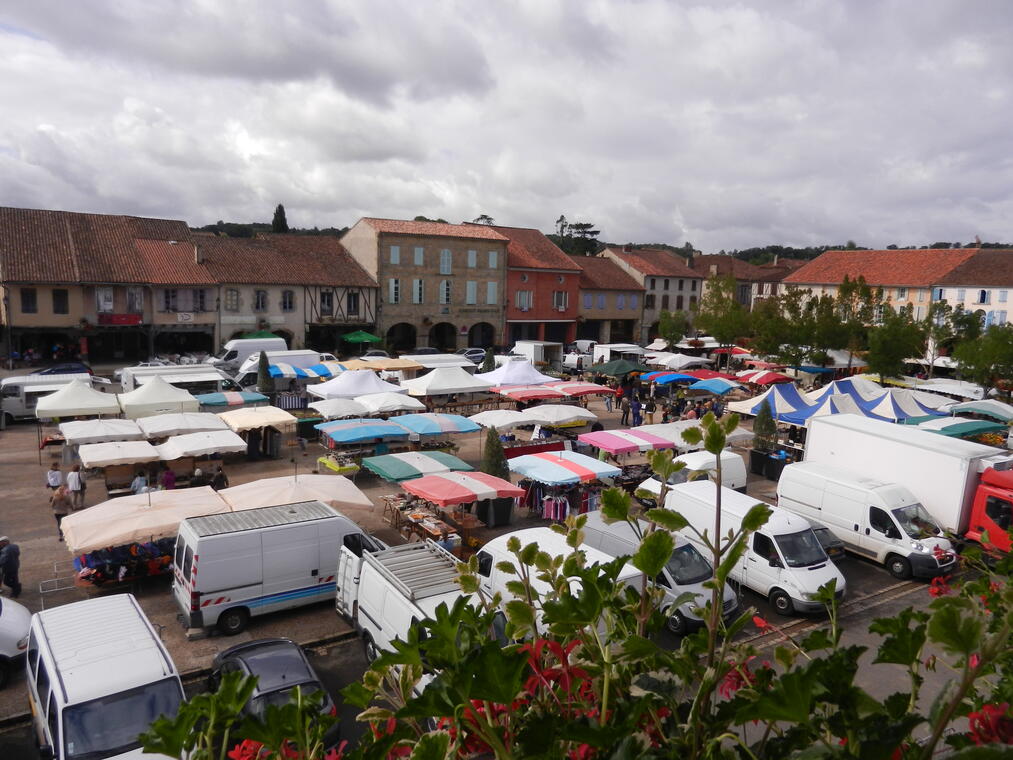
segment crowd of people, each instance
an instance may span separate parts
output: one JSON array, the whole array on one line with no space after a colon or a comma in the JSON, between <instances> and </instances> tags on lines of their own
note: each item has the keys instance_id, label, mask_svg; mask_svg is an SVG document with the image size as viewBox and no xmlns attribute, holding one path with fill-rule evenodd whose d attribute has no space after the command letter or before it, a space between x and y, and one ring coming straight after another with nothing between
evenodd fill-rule
<instances>
[{"instance_id":1,"label":"crowd of people","mask_svg":"<svg viewBox=\"0 0 1013 760\"><path fill-rule=\"evenodd\" d=\"M724 412L724 405L719 398L689 398L683 389L661 399L657 398L657 385L651 382L646 388L638 380L628 380L621 382L599 376L594 378L594 382L614 388L614 395L606 395L604 400L609 413L616 407L620 412L620 425L635 427L645 424L666 423L679 420L699 419L709 412L720 418Z\"/></svg>"}]
</instances>

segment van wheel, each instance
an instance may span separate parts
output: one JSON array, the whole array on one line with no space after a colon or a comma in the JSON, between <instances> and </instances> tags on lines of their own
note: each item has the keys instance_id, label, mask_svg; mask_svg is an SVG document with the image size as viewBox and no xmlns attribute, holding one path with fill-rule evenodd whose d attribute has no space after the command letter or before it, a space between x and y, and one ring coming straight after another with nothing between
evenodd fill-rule
<instances>
[{"instance_id":1,"label":"van wheel","mask_svg":"<svg viewBox=\"0 0 1013 760\"><path fill-rule=\"evenodd\" d=\"M905 580L911 577L912 573L911 564L906 558L895 555L890 555L887 559L886 566L891 575L898 579Z\"/></svg>"},{"instance_id":2,"label":"van wheel","mask_svg":"<svg viewBox=\"0 0 1013 760\"><path fill-rule=\"evenodd\" d=\"M779 615L786 616L792 615L794 611L794 605L789 595L781 589L774 589L769 596L769 600L774 609Z\"/></svg>"},{"instance_id":3,"label":"van wheel","mask_svg":"<svg viewBox=\"0 0 1013 760\"><path fill-rule=\"evenodd\" d=\"M231 636L241 633L247 626L249 619L249 612L244 608L239 607L227 610L221 614L216 625L223 634Z\"/></svg>"},{"instance_id":4,"label":"van wheel","mask_svg":"<svg viewBox=\"0 0 1013 760\"><path fill-rule=\"evenodd\" d=\"M10 427L14 425L15 420L14 416L9 413L4 413L4 427Z\"/></svg>"},{"instance_id":5,"label":"van wheel","mask_svg":"<svg viewBox=\"0 0 1013 760\"><path fill-rule=\"evenodd\" d=\"M364 632L363 639L366 661L370 664L376 661L380 657L380 652L370 634Z\"/></svg>"},{"instance_id":6,"label":"van wheel","mask_svg":"<svg viewBox=\"0 0 1013 760\"><path fill-rule=\"evenodd\" d=\"M11 664L9 660L5 658L0 658L0 689L5 688L9 682L11 671Z\"/></svg>"},{"instance_id":7,"label":"van wheel","mask_svg":"<svg viewBox=\"0 0 1013 760\"><path fill-rule=\"evenodd\" d=\"M688 631L688 627L687 622L684 616L680 611L676 610L667 620L667 629L673 634L679 636L684 636Z\"/></svg>"}]
</instances>

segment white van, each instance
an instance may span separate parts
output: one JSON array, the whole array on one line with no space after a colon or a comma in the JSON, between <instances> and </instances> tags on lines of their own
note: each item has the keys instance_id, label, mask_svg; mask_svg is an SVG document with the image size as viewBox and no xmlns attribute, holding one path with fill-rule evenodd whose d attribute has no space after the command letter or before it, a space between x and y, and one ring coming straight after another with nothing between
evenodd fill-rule
<instances>
[{"instance_id":1,"label":"white van","mask_svg":"<svg viewBox=\"0 0 1013 760\"><path fill-rule=\"evenodd\" d=\"M234 339L227 341L218 355L207 358L204 362L228 371L235 371L254 353L261 351L285 351L288 347L284 339L280 337L260 338Z\"/></svg>"},{"instance_id":2,"label":"white van","mask_svg":"<svg viewBox=\"0 0 1013 760\"><path fill-rule=\"evenodd\" d=\"M198 628L216 625L224 634L233 635L245 630L250 617L331 599L335 592L335 575L340 547L345 546L357 553L380 550L384 545L366 534L351 520L318 500L184 519L180 526L175 549L173 594L188 627Z\"/></svg>"},{"instance_id":3,"label":"white van","mask_svg":"<svg viewBox=\"0 0 1013 760\"><path fill-rule=\"evenodd\" d=\"M711 590L704 587L703 582L713 577L713 568L709 560L699 553L695 545L678 534L673 534L675 545L671 556L656 581L665 591L669 630L676 635L683 635L702 626L705 621L694 610L698 608L703 609L712 597ZM584 545L599 550L612 557L631 556L637 551L640 538L628 522L606 523L600 512L588 513L584 531ZM722 604L722 614L727 620L736 615L739 609L738 601L732 589L726 584ZM677 608L672 607L676 599L683 593L694 594L694 600ZM649 527L642 520L639 525L644 533Z\"/></svg>"},{"instance_id":4,"label":"white van","mask_svg":"<svg viewBox=\"0 0 1013 760\"><path fill-rule=\"evenodd\" d=\"M845 578L827 556L808 521L789 511L771 506L772 513L767 523L750 537L748 547L739 562L729 573L729 578L769 599L775 610L782 615L823 611L823 605L817 598L818 589L835 579L837 599L843 599L846 586ZM716 485L706 481L692 481L672 487L664 507L679 512L699 532L713 535ZM740 528L742 519L759 500L722 487L722 534ZM683 534L703 551L703 545L692 531L686 530Z\"/></svg>"},{"instance_id":5,"label":"white van","mask_svg":"<svg viewBox=\"0 0 1013 760\"><path fill-rule=\"evenodd\" d=\"M465 595L458 583L457 561L449 552L429 540L424 543L405 544L374 553L355 553L344 547L340 550L337 573L336 610L359 630L363 639L367 660L372 663L383 650L391 651L394 639L405 640L411 628L418 625L421 620L433 617L438 606L445 602L449 608L461 597ZM478 603L478 596L469 594L474 600Z\"/></svg>"},{"instance_id":6,"label":"white van","mask_svg":"<svg viewBox=\"0 0 1013 760\"><path fill-rule=\"evenodd\" d=\"M903 579L913 576L930 578L951 572L957 563L952 545L942 534L941 530L915 496L904 486L817 462L801 462L785 466L777 487L779 506L826 525L845 545L846 549L885 565L893 576Z\"/></svg>"},{"instance_id":7,"label":"white van","mask_svg":"<svg viewBox=\"0 0 1013 760\"><path fill-rule=\"evenodd\" d=\"M34 730L41 757L62 760L142 757L138 736L159 716L174 717L184 697L179 674L170 656L132 594L118 594L62 605L32 615L26 664L29 702Z\"/></svg>"},{"instance_id":8,"label":"white van","mask_svg":"<svg viewBox=\"0 0 1013 760\"><path fill-rule=\"evenodd\" d=\"M674 461L684 463L686 467L672 474L669 479L669 485L672 486L687 482L694 472L707 472L712 474L716 467L716 456L706 451L700 450L677 456ZM722 485L733 490L746 493L747 475L744 458L733 451L726 449L721 452L720 457L722 468ZM660 496L662 483L656 475L640 483L637 489L647 491L656 497ZM711 476L699 478L706 481Z\"/></svg>"},{"instance_id":9,"label":"white van","mask_svg":"<svg viewBox=\"0 0 1013 760\"><path fill-rule=\"evenodd\" d=\"M6 426L17 420L34 419L36 405L39 398L59 390L74 380L82 380L92 383L93 377L87 373L70 373L66 374L12 376L0 380L0 405Z\"/></svg>"},{"instance_id":10,"label":"white van","mask_svg":"<svg viewBox=\"0 0 1013 760\"><path fill-rule=\"evenodd\" d=\"M195 394L240 390L239 386L220 370L204 365L169 365L165 366L129 367L122 369L120 381L123 392L130 392L157 376L167 383Z\"/></svg>"}]
</instances>

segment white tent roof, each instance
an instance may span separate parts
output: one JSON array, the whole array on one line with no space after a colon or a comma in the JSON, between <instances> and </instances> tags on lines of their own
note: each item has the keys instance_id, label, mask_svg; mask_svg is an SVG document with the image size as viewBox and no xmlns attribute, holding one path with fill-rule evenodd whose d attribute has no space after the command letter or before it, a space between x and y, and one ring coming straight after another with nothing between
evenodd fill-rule
<instances>
[{"instance_id":1,"label":"white tent roof","mask_svg":"<svg viewBox=\"0 0 1013 760\"><path fill-rule=\"evenodd\" d=\"M404 393L407 389L381 380L373 370L361 369L359 370L347 370L336 377L321 384L307 386L308 392L322 399L341 398L353 398L368 394L385 392Z\"/></svg>"},{"instance_id":2,"label":"white tent roof","mask_svg":"<svg viewBox=\"0 0 1013 760\"><path fill-rule=\"evenodd\" d=\"M234 432L238 433L253 429L270 426L278 428L293 425L297 419L287 411L271 406L242 408L222 413L218 415Z\"/></svg>"},{"instance_id":3,"label":"white tent roof","mask_svg":"<svg viewBox=\"0 0 1013 760\"><path fill-rule=\"evenodd\" d=\"M185 457L191 457L204 456L219 453L229 453L246 451L247 443L232 430L220 430L190 433L171 437L164 443L155 447L161 460L168 461Z\"/></svg>"},{"instance_id":4,"label":"white tent roof","mask_svg":"<svg viewBox=\"0 0 1013 760\"><path fill-rule=\"evenodd\" d=\"M188 412L186 413L173 413L161 414L142 418L136 423L147 438L162 438L190 433L219 430L228 430L228 426L218 415L211 413Z\"/></svg>"},{"instance_id":5,"label":"white tent roof","mask_svg":"<svg viewBox=\"0 0 1013 760\"><path fill-rule=\"evenodd\" d=\"M662 338L657 338L651 343L645 347L649 351L664 351L668 346L668 341Z\"/></svg>"},{"instance_id":6,"label":"white tent roof","mask_svg":"<svg viewBox=\"0 0 1013 760\"><path fill-rule=\"evenodd\" d=\"M695 338L685 337L674 347L679 348L702 348L708 350L720 347L721 343L711 336L699 336ZM695 345L696 342L702 343L700 346Z\"/></svg>"},{"instance_id":7,"label":"white tent roof","mask_svg":"<svg viewBox=\"0 0 1013 760\"><path fill-rule=\"evenodd\" d=\"M890 388L883 393L881 397L865 405L865 410L890 420L901 420L911 417L920 417L932 413L933 409L922 404L911 390L900 388Z\"/></svg>"},{"instance_id":8,"label":"white tent roof","mask_svg":"<svg viewBox=\"0 0 1013 760\"><path fill-rule=\"evenodd\" d=\"M399 358L415 362L423 367L432 369L450 367L475 368L475 363L463 355L451 354L422 354L420 355L403 355Z\"/></svg>"},{"instance_id":9,"label":"white tent roof","mask_svg":"<svg viewBox=\"0 0 1013 760\"><path fill-rule=\"evenodd\" d=\"M559 378L545 375L539 372L530 361L524 361L508 362L489 372L476 374L475 377L497 386L520 385L539 385L551 382L558 382Z\"/></svg>"},{"instance_id":10,"label":"white tent roof","mask_svg":"<svg viewBox=\"0 0 1013 760\"><path fill-rule=\"evenodd\" d=\"M167 538L176 535L181 521L188 517L216 514L230 511L228 503L209 487L159 491L113 499L66 516L60 523L68 549L75 555L108 547Z\"/></svg>"},{"instance_id":11,"label":"white tent roof","mask_svg":"<svg viewBox=\"0 0 1013 760\"><path fill-rule=\"evenodd\" d=\"M194 396L187 391L169 384L160 376L155 375L132 391L118 396L119 404L125 416L132 419L154 415L168 413L197 412L199 408L199 403Z\"/></svg>"},{"instance_id":12,"label":"white tent roof","mask_svg":"<svg viewBox=\"0 0 1013 760\"><path fill-rule=\"evenodd\" d=\"M326 474L307 474L263 479L221 490L219 494L236 511L294 503L299 501L318 500L338 509L344 506L371 507L371 500L356 486L344 476Z\"/></svg>"},{"instance_id":13,"label":"white tent roof","mask_svg":"<svg viewBox=\"0 0 1013 760\"><path fill-rule=\"evenodd\" d=\"M347 417L360 417L365 416L369 413L367 408L361 403L352 399L340 398L317 401L307 405L312 409L318 412L326 419L337 419Z\"/></svg>"},{"instance_id":14,"label":"white tent roof","mask_svg":"<svg viewBox=\"0 0 1013 760\"><path fill-rule=\"evenodd\" d=\"M80 445L78 452L82 463L85 467L105 467L110 465L140 463L160 460L158 452L148 441L127 441L125 442L110 442Z\"/></svg>"},{"instance_id":15,"label":"white tent roof","mask_svg":"<svg viewBox=\"0 0 1013 760\"><path fill-rule=\"evenodd\" d=\"M579 406L559 404L546 404L530 407L522 413L536 423L549 426L556 425L563 425L581 420L588 421L597 420L597 415Z\"/></svg>"},{"instance_id":16,"label":"white tent roof","mask_svg":"<svg viewBox=\"0 0 1013 760\"><path fill-rule=\"evenodd\" d=\"M356 397L355 403L364 408L364 415L400 411L425 411L425 404L420 401L405 394L399 393L384 392Z\"/></svg>"},{"instance_id":17,"label":"white tent roof","mask_svg":"<svg viewBox=\"0 0 1013 760\"><path fill-rule=\"evenodd\" d=\"M930 380L926 380L918 384L917 388L923 391L930 391L939 394L947 394L967 399L976 400L984 398L984 389L979 385L974 383L945 378L935 378Z\"/></svg>"},{"instance_id":18,"label":"white tent roof","mask_svg":"<svg viewBox=\"0 0 1013 760\"><path fill-rule=\"evenodd\" d=\"M522 412L508 409L500 409L498 410L490 410L478 413L469 417L470 420L486 428L495 428L499 430L506 430L525 425L539 424L537 420L526 411Z\"/></svg>"},{"instance_id":19,"label":"white tent roof","mask_svg":"<svg viewBox=\"0 0 1013 760\"><path fill-rule=\"evenodd\" d=\"M120 407L115 396L102 393L93 389L88 382L81 380L74 380L53 393L39 398L36 407L36 417L41 418L49 418L100 415L120 415Z\"/></svg>"},{"instance_id":20,"label":"white tent roof","mask_svg":"<svg viewBox=\"0 0 1013 760\"><path fill-rule=\"evenodd\" d=\"M663 361L656 359L649 363L677 371L683 369L693 366L700 366L713 363L711 358L692 356L680 353L668 354Z\"/></svg>"},{"instance_id":21,"label":"white tent roof","mask_svg":"<svg viewBox=\"0 0 1013 760\"><path fill-rule=\"evenodd\" d=\"M693 451L702 447L703 443L692 445L683 440L682 434L687 429L700 426L700 420L682 420L668 423L641 426L633 429L636 432L643 432L657 436L673 443L677 450L681 452ZM727 438L727 444L739 443L752 440L754 434L740 426L731 432Z\"/></svg>"},{"instance_id":22,"label":"white tent roof","mask_svg":"<svg viewBox=\"0 0 1013 760\"><path fill-rule=\"evenodd\" d=\"M143 432L133 420L111 419L95 419L60 423L59 428L67 444L71 445L88 444L115 441L121 441L140 440L144 438Z\"/></svg>"},{"instance_id":23,"label":"white tent roof","mask_svg":"<svg viewBox=\"0 0 1013 760\"><path fill-rule=\"evenodd\" d=\"M865 377L855 376L838 380L804 395L809 402L814 404L819 402L829 395L850 395L857 401L867 401L880 397L884 390L881 385Z\"/></svg>"},{"instance_id":24,"label":"white tent roof","mask_svg":"<svg viewBox=\"0 0 1013 760\"><path fill-rule=\"evenodd\" d=\"M443 395L455 393L463 393L489 390L491 385L487 380L471 374L459 367L440 367L421 377L404 381L403 386L411 395L418 396Z\"/></svg>"}]
</instances>

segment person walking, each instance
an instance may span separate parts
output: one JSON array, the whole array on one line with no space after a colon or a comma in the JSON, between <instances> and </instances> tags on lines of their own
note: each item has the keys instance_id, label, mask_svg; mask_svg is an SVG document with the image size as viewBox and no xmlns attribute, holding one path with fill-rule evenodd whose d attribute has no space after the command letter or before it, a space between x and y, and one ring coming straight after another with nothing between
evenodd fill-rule
<instances>
[{"instance_id":1,"label":"person walking","mask_svg":"<svg viewBox=\"0 0 1013 760\"><path fill-rule=\"evenodd\" d=\"M50 503L57 526L59 535L58 540L62 542L64 540L62 534L61 521L72 509L72 503L70 494L65 486L61 486L51 493Z\"/></svg>"},{"instance_id":2,"label":"person walking","mask_svg":"<svg viewBox=\"0 0 1013 760\"><path fill-rule=\"evenodd\" d=\"M638 396L635 395L631 403L632 421L632 426L637 427L641 425L643 420L642 415L643 406Z\"/></svg>"},{"instance_id":3,"label":"person walking","mask_svg":"<svg viewBox=\"0 0 1013 760\"><path fill-rule=\"evenodd\" d=\"M74 465L71 471L67 474L66 483L66 488L69 493L72 508L75 510L83 508L84 504L84 477L81 471L80 465Z\"/></svg>"},{"instance_id":4,"label":"person walking","mask_svg":"<svg viewBox=\"0 0 1013 760\"><path fill-rule=\"evenodd\" d=\"M613 406L614 394L610 389L610 392L606 393L604 400L607 411L610 413L613 411Z\"/></svg>"},{"instance_id":5,"label":"person walking","mask_svg":"<svg viewBox=\"0 0 1013 760\"><path fill-rule=\"evenodd\" d=\"M621 417L620 424L625 426L629 426L629 420L631 408L631 403L629 397L623 395L620 402Z\"/></svg>"},{"instance_id":6,"label":"person walking","mask_svg":"<svg viewBox=\"0 0 1013 760\"><path fill-rule=\"evenodd\" d=\"M654 424L654 415L656 411L656 403L653 395L648 398L644 406L644 411L646 420L646 424L650 425Z\"/></svg>"},{"instance_id":7,"label":"person walking","mask_svg":"<svg viewBox=\"0 0 1013 760\"><path fill-rule=\"evenodd\" d=\"M20 558L20 550L18 545L11 542L7 536L0 536L0 583L8 586L11 590L11 597L16 598L20 596L22 590L22 586L19 580Z\"/></svg>"},{"instance_id":8,"label":"person walking","mask_svg":"<svg viewBox=\"0 0 1013 760\"><path fill-rule=\"evenodd\" d=\"M46 484L49 489L53 491L60 487L63 483L63 475L60 469L58 462L54 461L46 474Z\"/></svg>"}]
</instances>

